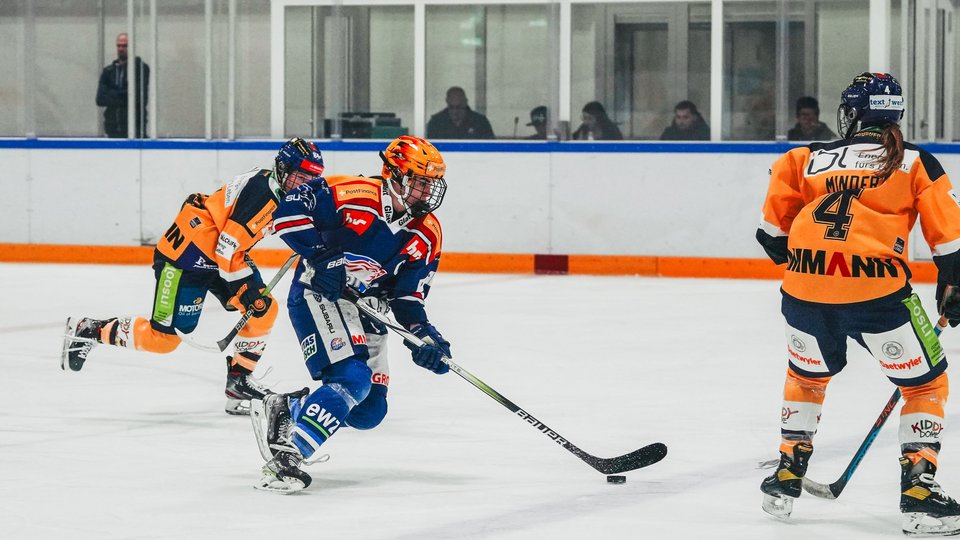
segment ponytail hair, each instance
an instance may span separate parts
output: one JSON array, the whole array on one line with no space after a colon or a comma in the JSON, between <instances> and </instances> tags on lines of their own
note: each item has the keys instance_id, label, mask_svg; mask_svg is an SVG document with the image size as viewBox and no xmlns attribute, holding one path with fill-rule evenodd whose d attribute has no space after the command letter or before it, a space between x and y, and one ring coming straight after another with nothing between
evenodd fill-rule
<instances>
[{"instance_id":1,"label":"ponytail hair","mask_svg":"<svg viewBox=\"0 0 960 540\"><path fill-rule=\"evenodd\" d=\"M904 145L903 136L898 124L892 122L883 131L881 137L881 146L886 153L880 163L880 168L877 174L881 178L886 179L896 171L900 166L904 157Z\"/></svg>"}]
</instances>

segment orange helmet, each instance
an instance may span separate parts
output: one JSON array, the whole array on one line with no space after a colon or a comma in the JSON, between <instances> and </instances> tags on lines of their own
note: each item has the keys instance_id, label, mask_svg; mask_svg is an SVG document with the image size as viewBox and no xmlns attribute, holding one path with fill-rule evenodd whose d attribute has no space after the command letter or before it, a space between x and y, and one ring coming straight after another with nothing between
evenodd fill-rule
<instances>
[{"instance_id":1,"label":"orange helmet","mask_svg":"<svg viewBox=\"0 0 960 540\"><path fill-rule=\"evenodd\" d=\"M446 166L442 156L434 145L422 138L404 135L392 141L384 151L380 152L380 156L384 163L383 170L383 178L397 183L402 189L402 193L398 194L406 205L406 209L415 217L422 217L435 210L440 206L445 195L446 185L444 177Z\"/></svg>"}]
</instances>

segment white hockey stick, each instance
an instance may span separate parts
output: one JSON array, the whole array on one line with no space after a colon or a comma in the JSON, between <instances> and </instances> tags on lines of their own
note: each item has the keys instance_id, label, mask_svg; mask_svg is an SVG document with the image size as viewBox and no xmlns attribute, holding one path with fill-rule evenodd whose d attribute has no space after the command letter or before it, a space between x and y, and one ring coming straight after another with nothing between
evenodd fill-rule
<instances>
[{"instance_id":1,"label":"white hockey stick","mask_svg":"<svg viewBox=\"0 0 960 540\"><path fill-rule=\"evenodd\" d=\"M190 337L189 334L182 333L179 329L175 329L177 334L183 342L194 348L214 353L219 353L224 351L253 315L254 309L248 309L225 337L217 342L215 345L209 345L197 342ZM262 296L266 297L272 290L287 271L296 261L299 255L293 254L287 260L263 291Z\"/></svg>"}]
</instances>

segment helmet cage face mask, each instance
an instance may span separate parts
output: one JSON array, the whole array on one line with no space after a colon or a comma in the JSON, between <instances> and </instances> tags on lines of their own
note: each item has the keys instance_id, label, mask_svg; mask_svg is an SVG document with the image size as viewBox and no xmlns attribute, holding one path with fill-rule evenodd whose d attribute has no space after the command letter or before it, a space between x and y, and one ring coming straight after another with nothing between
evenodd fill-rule
<instances>
[{"instance_id":1,"label":"helmet cage face mask","mask_svg":"<svg viewBox=\"0 0 960 540\"><path fill-rule=\"evenodd\" d=\"M402 188L400 196L411 215L416 218L421 218L434 211L441 206L447 187L444 177L430 177L413 174L411 175L403 176L401 181L397 182Z\"/></svg>"}]
</instances>

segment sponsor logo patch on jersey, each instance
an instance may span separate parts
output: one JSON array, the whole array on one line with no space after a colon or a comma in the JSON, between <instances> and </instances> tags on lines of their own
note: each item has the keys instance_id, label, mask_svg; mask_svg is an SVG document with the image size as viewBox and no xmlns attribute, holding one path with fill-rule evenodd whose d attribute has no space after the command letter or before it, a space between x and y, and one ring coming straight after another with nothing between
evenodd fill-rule
<instances>
[{"instance_id":1,"label":"sponsor logo patch on jersey","mask_svg":"<svg viewBox=\"0 0 960 540\"><path fill-rule=\"evenodd\" d=\"M269 200L262 210L247 222L246 227L251 233L255 234L262 228L269 223L272 218L273 211L278 207L273 200Z\"/></svg>"},{"instance_id":2,"label":"sponsor logo patch on jersey","mask_svg":"<svg viewBox=\"0 0 960 540\"><path fill-rule=\"evenodd\" d=\"M304 359L307 360L311 357L317 352L316 339L316 334L311 334L301 341L300 345L304 355Z\"/></svg>"},{"instance_id":3,"label":"sponsor logo patch on jersey","mask_svg":"<svg viewBox=\"0 0 960 540\"><path fill-rule=\"evenodd\" d=\"M351 340L354 345L365 345L367 342L366 337L363 333L358 335L351 335Z\"/></svg>"},{"instance_id":4,"label":"sponsor logo patch on jersey","mask_svg":"<svg viewBox=\"0 0 960 540\"><path fill-rule=\"evenodd\" d=\"M342 349L345 345L344 339L339 337L335 337L335 338L331 340L330 345L331 350L336 351Z\"/></svg>"},{"instance_id":5,"label":"sponsor logo patch on jersey","mask_svg":"<svg viewBox=\"0 0 960 540\"><path fill-rule=\"evenodd\" d=\"M334 188L336 195L337 202L343 202L357 198L372 199L376 200L379 194L378 190L369 185L357 184L352 184L345 186L337 186Z\"/></svg>"},{"instance_id":6,"label":"sponsor logo patch on jersey","mask_svg":"<svg viewBox=\"0 0 960 540\"><path fill-rule=\"evenodd\" d=\"M195 228L201 224L201 221L199 217L193 217L189 222L189 224L191 228Z\"/></svg>"},{"instance_id":7,"label":"sponsor logo patch on jersey","mask_svg":"<svg viewBox=\"0 0 960 540\"><path fill-rule=\"evenodd\" d=\"M388 374L374 372L371 377L372 384L380 384L385 386L389 386L389 380L390 378Z\"/></svg>"},{"instance_id":8,"label":"sponsor logo patch on jersey","mask_svg":"<svg viewBox=\"0 0 960 540\"><path fill-rule=\"evenodd\" d=\"M376 218L372 213L353 209L348 209L344 211L344 225L348 228L355 231L359 235L363 235L369 228Z\"/></svg>"},{"instance_id":9,"label":"sponsor logo patch on jersey","mask_svg":"<svg viewBox=\"0 0 960 540\"><path fill-rule=\"evenodd\" d=\"M220 232L216 249L216 254L226 259L231 259L236 251L239 247L239 244L237 240L225 232Z\"/></svg>"}]
</instances>

